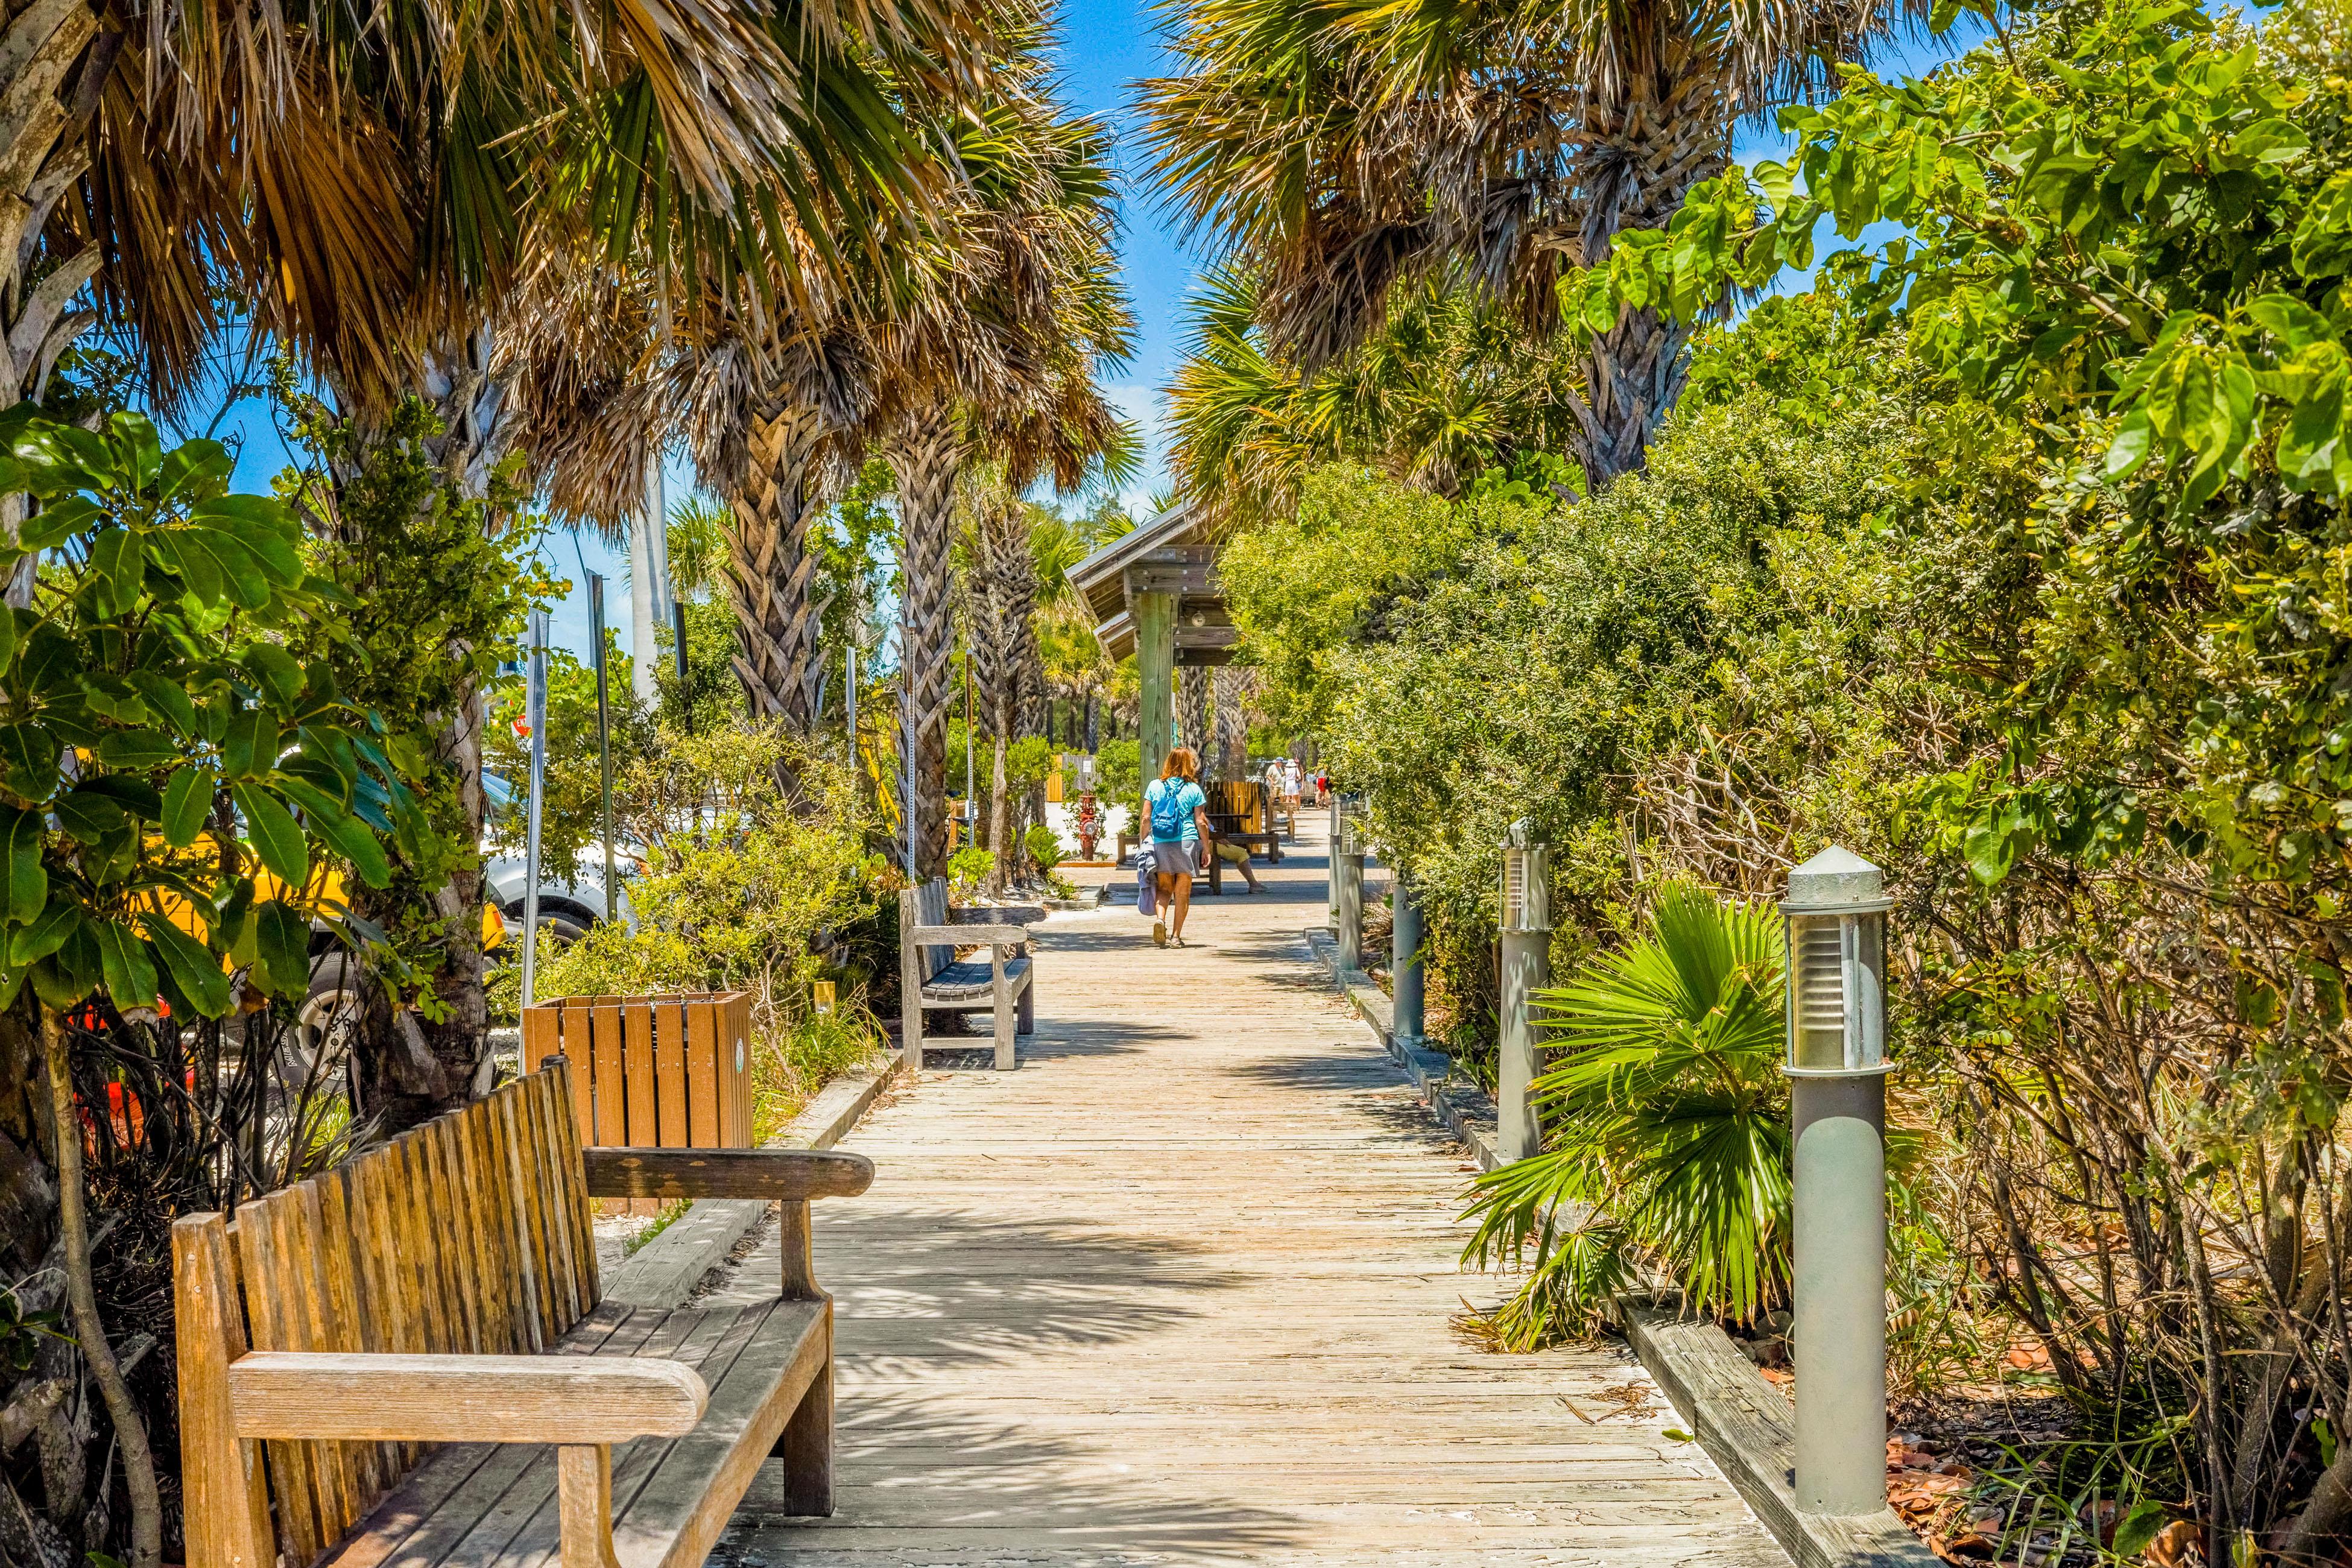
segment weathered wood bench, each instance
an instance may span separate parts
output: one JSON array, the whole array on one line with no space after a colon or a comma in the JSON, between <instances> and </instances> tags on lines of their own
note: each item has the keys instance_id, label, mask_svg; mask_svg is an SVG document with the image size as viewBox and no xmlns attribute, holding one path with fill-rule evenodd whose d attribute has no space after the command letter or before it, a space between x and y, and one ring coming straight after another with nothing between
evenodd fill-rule
<instances>
[{"instance_id":1,"label":"weathered wood bench","mask_svg":"<svg viewBox=\"0 0 2352 1568\"><path fill-rule=\"evenodd\" d=\"M1282 834L1276 826L1265 784L1255 780L1216 781L1206 787L1206 808L1213 835L1224 841L1239 844L1254 851L1263 851L1272 864L1280 864Z\"/></svg>"},{"instance_id":2,"label":"weathered wood bench","mask_svg":"<svg viewBox=\"0 0 2352 1568\"><path fill-rule=\"evenodd\" d=\"M221 1214L183 1215L173 1229L187 1568L691 1568L709 1553L763 1460L781 1457L794 1512L831 1513L832 1305L812 1275L809 1201L865 1191L872 1165L842 1152L585 1148L579 1142L566 1062L556 1057L544 1068L323 1174ZM780 1296L742 1308L646 1309L601 1301L590 1197L763 1197L782 1201L784 1266Z\"/></svg>"},{"instance_id":3,"label":"weathered wood bench","mask_svg":"<svg viewBox=\"0 0 2352 1568\"><path fill-rule=\"evenodd\" d=\"M924 1048L970 1048L971 1041L954 1037L925 1038L925 1012L992 1010L995 1068L1011 1069L1016 1066L1015 1036L1034 1033L1034 960L1027 953L1027 921L1044 919L1044 910L1026 906L980 910L950 910L944 878L899 892L903 1057L908 1069L920 1071ZM987 960L958 958L958 946L985 944L992 950Z\"/></svg>"}]
</instances>

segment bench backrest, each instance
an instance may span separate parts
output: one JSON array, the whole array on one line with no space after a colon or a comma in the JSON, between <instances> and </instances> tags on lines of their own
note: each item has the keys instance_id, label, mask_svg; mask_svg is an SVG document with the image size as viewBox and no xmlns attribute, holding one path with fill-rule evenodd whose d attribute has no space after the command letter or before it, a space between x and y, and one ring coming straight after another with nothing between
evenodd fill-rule
<instances>
[{"instance_id":1,"label":"bench backrest","mask_svg":"<svg viewBox=\"0 0 2352 1568\"><path fill-rule=\"evenodd\" d=\"M224 1426L226 1367L248 1349L362 1353L531 1353L551 1345L598 1303L601 1294L583 1165L564 1063L556 1062L461 1110L443 1115L330 1172L240 1205L232 1225L216 1213L182 1216L172 1231L188 1534L191 1543L241 1536L221 1483L245 1449ZM303 1568L374 1506L423 1456L415 1444L270 1441L263 1445L274 1538L286 1568Z\"/></svg>"},{"instance_id":2,"label":"bench backrest","mask_svg":"<svg viewBox=\"0 0 2352 1568\"><path fill-rule=\"evenodd\" d=\"M1252 780L1217 781L1207 786L1207 805L1213 827L1224 831L1260 833L1270 831L1265 814L1265 790L1262 782Z\"/></svg>"},{"instance_id":3,"label":"bench backrest","mask_svg":"<svg viewBox=\"0 0 2352 1568\"><path fill-rule=\"evenodd\" d=\"M918 926L942 926L950 922L947 881L942 878L934 878L916 888L900 891L900 928L902 942ZM928 982L955 961L955 948L950 944L921 944L918 950L917 982Z\"/></svg>"},{"instance_id":4,"label":"bench backrest","mask_svg":"<svg viewBox=\"0 0 2352 1568\"><path fill-rule=\"evenodd\" d=\"M575 1114L583 1142L594 1146L743 1148L752 1143L752 1097L750 1068L751 998L747 992L646 996L576 996L552 999L523 1011L521 1034L522 1065L528 1072L553 1055L567 1058Z\"/></svg>"}]
</instances>

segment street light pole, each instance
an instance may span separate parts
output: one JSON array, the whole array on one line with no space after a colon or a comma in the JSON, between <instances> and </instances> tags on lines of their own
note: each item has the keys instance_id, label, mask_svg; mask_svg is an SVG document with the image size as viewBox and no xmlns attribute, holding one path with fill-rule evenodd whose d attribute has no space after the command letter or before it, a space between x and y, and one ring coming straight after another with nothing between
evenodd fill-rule
<instances>
[{"instance_id":1,"label":"street light pole","mask_svg":"<svg viewBox=\"0 0 2352 1568\"><path fill-rule=\"evenodd\" d=\"M1792 1099L1796 1407L1796 1506L1802 1512L1840 1518L1885 1510L1885 1085L1884 961L1885 898L1880 868L1843 848L1831 847L1791 871L1783 904L1787 941L1787 1064Z\"/></svg>"},{"instance_id":2,"label":"street light pole","mask_svg":"<svg viewBox=\"0 0 2352 1568\"><path fill-rule=\"evenodd\" d=\"M546 689L546 656L548 642L548 616L545 611L533 611L529 621L529 650L526 680L526 721L530 730L524 925L520 978L521 1006L529 1008L535 1002L535 953L539 918L539 895L545 763Z\"/></svg>"},{"instance_id":3,"label":"street light pole","mask_svg":"<svg viewBox=\"0 0 2352 1568\"><path fill-rule=\"evenodd\" d=\"M604 578L599 574L588 574L589 605L597 701L598 741L600 759L600 793L604 835L604 876L606 921L617 920L617 895L614 861L614 821L609 735L609 702L604 612Z\"/></svg>"}]
</instances>

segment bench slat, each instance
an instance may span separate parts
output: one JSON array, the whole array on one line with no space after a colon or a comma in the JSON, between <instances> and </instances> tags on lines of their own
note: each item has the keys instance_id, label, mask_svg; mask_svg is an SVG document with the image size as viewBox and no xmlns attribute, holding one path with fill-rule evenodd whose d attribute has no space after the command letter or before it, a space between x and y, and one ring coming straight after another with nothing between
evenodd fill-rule
<instances>
[{"instance_id":1,"label":"bench slat","mask_svg":"<svg viewBox=\"0 0 2352 1568\"><path fill-rule=\"evenodd\" d=\"M278 1251L274 1244L267 1198L246 1203L236 1212L236 1239L247 1306L249 1342L255 1349L299 1349L287 1325L289 1288L280 1276ZM264 1447L279 1536L292 1561L309 1562L332 1538L318 1517L316 1486L309 1444L273 1441Z\"/></svg>"},{"instance_id":2,"label":"bench slat","mask_svg":"<svg viewBox=\"0 0 2352 1568\"><path fill-rule=\"evenodd\" d=\"M991 963L982 959L963 960L940 971L937 976L921 988L924 1003L989 999L992 996L993 976ZM1033 961L1024 957L1009 960L1005 966L1008 985L1015 990L1026 982Z\"/></svg>"},{"instance_id":3,"label":"bench slat","mask_svg":"<svg viewBox=\"0 0 2352 1568\"><path fill-rule=\"evenodd\" d=\"M614 1542L621 1568L679 1568L706 1555L830 1349L828 1305L774 1300L740 1309L598 1309L564 1339L556 1353L663 1356L696 1367L711 1388L710 1408L693 1434L676 1439L644 1438L613 1447ZM551 1568L561 1556L553 1449L521 1446L466 1445L444 1448L392 1494L320 1564L320 1568Z\"/></svg>"}]
</instances>

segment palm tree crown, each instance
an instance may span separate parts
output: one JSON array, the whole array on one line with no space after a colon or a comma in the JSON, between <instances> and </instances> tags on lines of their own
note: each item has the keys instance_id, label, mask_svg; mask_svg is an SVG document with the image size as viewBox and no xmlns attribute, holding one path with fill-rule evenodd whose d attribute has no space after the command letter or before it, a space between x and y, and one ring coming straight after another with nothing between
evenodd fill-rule
<instances>
[{"instance_id":1,"label":"palm tree crown","mask_svg":"<svg viewBox=\"0 0 2352 1568\"><path fill-rule=\"evenodd\" d=\"M1769 5L1755 0L1634 0L1634 4L1500 0L1212 0L1169 9L1181 74L1145 84L1158 174L1187 219L1229 260L1262 279L1261 317L1277 351L1310 372L1362 342L1391 309L1398 283L1465 270L1471 282L1539 328L1556 318L1555 283L1568 268L1598 261L1622 227L1662 225L1694 184L1725 167L1736 122L1827 85L1838 62L1856 58L1900 16L1925 14L1917 0ZM1601 340L1589 367L1577 451L1596 480L1637 465L1650 431L1679 389L1683 332L1647 315Z\"/></svg>"}]
</instances>

